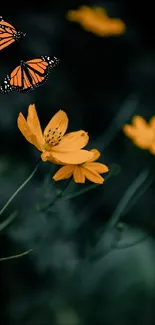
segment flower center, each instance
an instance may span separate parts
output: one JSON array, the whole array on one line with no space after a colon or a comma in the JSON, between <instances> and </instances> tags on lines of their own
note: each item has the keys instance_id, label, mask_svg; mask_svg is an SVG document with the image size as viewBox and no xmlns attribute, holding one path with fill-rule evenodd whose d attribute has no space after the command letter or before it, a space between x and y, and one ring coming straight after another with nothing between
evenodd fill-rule
<instances>
[{"instance_id":1,"label":"flower center","mask_svg":"<svg viewBox=\"0 0 155 325\"><path fill-rule=\"evenodd\" d=\"M61 140L63 136L62 137L62 132L57 128L50 128L45 137L45 142L48 146L49 147L53 147L57 145L58 145Z\"/></svg>"}]
</instances>

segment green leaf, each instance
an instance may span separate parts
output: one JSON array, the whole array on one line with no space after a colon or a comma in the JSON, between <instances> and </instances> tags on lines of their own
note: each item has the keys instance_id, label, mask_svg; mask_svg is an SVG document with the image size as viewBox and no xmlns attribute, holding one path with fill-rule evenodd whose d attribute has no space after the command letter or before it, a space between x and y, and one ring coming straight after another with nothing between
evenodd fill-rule
<instances>
[{"instance_id":1,"label":"green leaf","mask_svg":"<svg viewBox=\"0 0 155 325\"><path fill-rule=\"evenodd\" d=\"M116 323L125 325L132 324L140 324L144 325L153 323L149 322L150 312L152 318L152 305L151 305L155 290L155 278L154 274L155 266L155 241L148 233L138 228L120 224L119 227L112 229L108 232L103 234L95 250L95 255L85 267L83 273L82 282L77 284L83 288L86 301L92 299L93 310L89 309L89 318L92 319L92 324L114 324Z\"/></svg>"},{"instance_id":2,"label":"green leaf","mask_svg":"<svg viewBox=\"0 0 155 325\"><path fill-rule=\"evenodd\" d=\"M117 228L120 233L120 238L117 242L115 248L119 249L123 249L127 248L131 246L133 246L145 240L149 235L144 229L137 227L125 224L126 223L119 223L117 227Z\"/></svg>"},{"instance_id":3,"label":"green leaf","mask_svg":"<svg viewBox=\"0 0 155 325\"><path fill-rule=\"evenodd\" d=\"M143 241L148 237L149 237L149 234L141 228L125 224L120 222L117 226L113 228L109 228L109 229L105 227L105 230L100 231L100 233L98 233L98 237L100 237L100 239L97 244L95 249L95 253L103 255L104 254L105 256L114 249L122 249L127 248L131 246L133 246Z\"/></svg>"}]
</instances>

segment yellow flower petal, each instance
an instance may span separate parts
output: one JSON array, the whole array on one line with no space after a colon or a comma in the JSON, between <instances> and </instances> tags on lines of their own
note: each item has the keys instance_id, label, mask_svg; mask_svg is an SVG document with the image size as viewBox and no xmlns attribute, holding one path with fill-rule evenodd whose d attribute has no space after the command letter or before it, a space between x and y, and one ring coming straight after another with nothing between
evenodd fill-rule
<instances>
[{"instance_id":1,"label":"yellow flower petal","mask_svg":"<svg viewBox=\"0 0 155 325\"><path fill-rule=\"evenodd\" d=\"M53 152L55 151L49 152L49 158L50 160L50 156L62 163L65 164L80 164L92 158L93 155L94 154L86 150L76 150L78 151L70 152Z\"/></svg>"},{"instance_id":2,"label":"yellow flower petal","mask_svg":"<svg viewBox=\"0 0 155 325\"><path fill-rule=\"evenodd\" d=\"M68 20L72 21L79 22L84 19L85 15L90 12L90 8L87 6L81 6L79 9L75 10L69 10L66 17L67 17Z\"/></svg>"},{"instance_id":3,"label":"yellow flower petal","mask_svg":"<svg viewBox=\"0 0 155 325\"><path fill-rule=\"evenodd\" d=\"M71 177L75 168L75 165L68 165L61 167L55 174L53 177L54 180L57 181L67 179Z\"/></svg>"},{"instance_id":4,"label":"yellow flower petal","mask_svg":"<svg viewBox=\"0 0 155 325\"><path fill-rule=\"evenodd\" d=\"M80 21L80 22L82 26L86 31L93 32L97 34L98 32L98 28L100 27L100 23L97 21L96 16L92 11L91 15L89 14L85 15L84 19Z\"/></svg>"},{"instance_id":5,"label":"yellow flower petal","mask_svg":"<svg viewBox=\"0 0 155 325\"><path fill-rule=\"evenodd\" d=\"M51 158L48 158L48 161L54 164L59 165L65 165L63 163L53 157L49 157ZM42 153L43 157L44 157L44 156Z\"/></svg>"},{"instance_id":6,"label":"yellow flower petal","mask_svg":"<svg viewBox=\"0 0 155 325\"><path fill-rule=\"evenodd\" d=\"M49 152L48 151L44 151L41 155L41 158L43 162L46 162L47 161L49 156ZM51 160L52 162L52 158L51 156Z\"/></svg>"},{"instance_id":7,"label":"yellow flower petal","mask_svg":"<svg viewBox=\"0 0 155 325\"><path fill-rule=\"evenodd\" d=\"M132 139L133 138L137 135L137 131L136 128L131 125L126 124L125 126L124 124L123 131L125 134L127 136Z\"/></svg>"},{"instance_id":8,"label":"yellow flower petal","mask_svg":"<svg viewBox=\"0 0 155 325\"><path fill-rule=\"evenodd\" d=\"M28 112L27 123L33 134L36 135L37 138L39 143L43 146L44 142L44 140L40 124L39 120L35 107L34 103L33 105L29 105Z\"/></svg>"},{"instance_id":9,"label":"yellow flower petal","mask_svg":"<svg viewBox=\"0 0 155 325\"><path fill-rule=\"evenodd\" d=\"M81 167L82 166L76 166L73 172L74 181L77 183L85 183L85 176Z\"/></svg>"},{"instance_id":10,"label":"yellow flower petal","mask_svg":"<svg viewBox=\"0 0 155 325\"><path fill-rule=\"evenodd\" d=\"M92 182L98 184L103 184L104 180L103 177L102 177L95 171L91 169L89 169L86 167L81 167L84 174L87 179Z\"/></svg>"},{"instance_id":11,"label":"yellow flower petal","mask_svg":"<svg viewBox=\"0 0 155 325\"><path fill-rule=\"evenodd\" d=\"M94 153L94 157L93 155L92 159L91 159L86 162L93 162L97 160L100 156L101 155L99 151L96 149L92 149L89 151Z\"/></svg>"},{"instance_id":12,"label":"yellow flower petal","mask_svg":"<svg viewBox=\"0 0 155 325\"><path fill-rule=\"evenodd\" d=\"M57 146L53 147L52 151L57 152L67 152L76 151L86 146L88 142L89 138L89 137L86 131L81 130L79 131L73 132L66 134ZM92 154L91 157L93 156Z\"/></svg>"},{"instance_id":13,"label":"yellow flower petal","mask_svg":"<svg viewBox=\"0 0 155 325\"><path fill-rule=\"evenodd\" d=\"M132 120L133 125L138 129L144 130L147 126L148 128L148 125L144 118L143 118L140 116L134 116Z\"/></svg>"},{"instance_id":14,"label":"yellow flower petal","mask_svg":"<svg viewBox=\"0 0 155 325\"><path fill-rule=\"evenodd\" d=\"M110 35L117 35L121 34L125 31L126 27L124 23L124 22L119 19L110 19L104 22L103 23L103 32L105 32L105 34Z\"/></svg>"},{"instance_id":15,"label":"yellow flower petal","mask_svg":"<svg viewBox=\"0 0 155 325\"><path fill-rule=\"evenodd\" d=\"M83 167L85 167L90 170L93 170L100 174L105 173L109 171L109 168L104 164L97 162L91 162L83 164Z\"/></svg>"},{"instance_id":16,"label":"yellow flower petal","mask_svg":"<svg viewBox=\"0 0 155 325\"><path fill-rule=\"evenodd\" d=\"M105 9L101 7L93 7L93 9L95 13L97 16L96 18L100 18L99 17L105 20L109 20L109 18Z\"/></svg>"},{"instance_id":17,"label":"yellow flower petal","mask_svg":"<svg viewBox=\"0 0 155 325\"><path fill-rule=\"evenodd\" d=\"M155 142L151 144L149 148L149 150L154 156L155 154Z\"/></svg>"},{"instance_id":18,"label":"yellow flower petal","mask_svg":"<svg viewBox=\"0 0 155 325\"><path fill-rule=\"evenodd\" d=\"M122 20L118 18L109 18L104 8L98 7L94 7L82 6L77 10L73 10L68 12L67 17L69 20L80 23L83 28L87 31L92 32L100 36L104 36L119 35L125 32L126 26Z\"/></svg>"},{"instance_id":19,"label":"yellow flower petal","mask_svg":"<svg viewBox=\"0 0 155 325\"><path fill-rule=\"evenodd\" d=\"M37 137L33 134L24 117L22 113L20 113L17 120L17 124L19 129L28 142L29 142L35 146L38 150L42 151L42 149L40 143L38 141Z\"/></svg>"},{"instance_id":20,"label":"yellow flower petal","mask_svg":"<svg viewBox=\"0 0 155 325\"><path fill-rule=\"evenodd\" d=\"M155 137L155 117L154 117L150 120L149 124L140 116L134 116L133 121L132 119L133 125L125 125L123 129L124 133L130 138L131 138L135 145L142 149L150 149Z\"/></svg>"},{"instance_id":21,"label":"yellow flower petal","mask_svg":"<svg viewBox=\"0 0 155 325\"><path fill-rule=\"evenodd\" d=\"M155 116L154 116L150 119L149 124L149 125L153 130L155 133Z\"/></svg>"},{"instance_id":22,"label":"yellow flower petal","mask_svg":"<svg viewBox=\"0 0 155 325\"><path fill-rule=\"evenodd\" d=\"M151 128L148 128L148 130L143 132L142 134L142 132L138 133L134 139L133 140L134 143L138 146L143 149L148 149L149 147L152 143L154 139L154 133Z\"/></svg>"},{"instance_id":23,"label":"yellow flower petal","mask_svg":"<svg viewBox=\"0 0 155 325\"><path fill-rule=\"evenodd\" d=\"M50 131L50 129L55 130L55 129L59 132L61 132L61 136L63 136L65 133L68 127L68 119L67 115L63 110L59 110L53 117L50 121L46 127L44 131L44 136L45 138Z\"/></svg>"},{"instance_id":24,"label":"yellow flower petal","mask_svg":"<svg viewBox=\"0 0 155 325\"><path fill-rule=\"evenodd\" d=\"M149 145L148 143L144 142L139 138L135 138L133 141L134 144L141 149L145 150L148 149Z\"/></svg>"}]
</instances>

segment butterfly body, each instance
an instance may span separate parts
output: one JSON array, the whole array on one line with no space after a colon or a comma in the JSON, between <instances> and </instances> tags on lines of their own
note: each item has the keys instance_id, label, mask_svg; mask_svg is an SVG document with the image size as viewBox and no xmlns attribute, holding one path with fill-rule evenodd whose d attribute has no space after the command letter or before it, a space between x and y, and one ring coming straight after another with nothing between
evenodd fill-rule
<instances>
[{"instance_id":1,"label":"butterfly body","mask_svg":"<svg viewBox=\"0 0 155 325\"><path fill-rule=\"evenodd\" d=\"M13 36L15 40L15 41L19 41L22 37L26 36L26 33L19 31L18 31L14 34L13 35Z\"/></svg>"},{"instance_id":2,"label":"butterfly body","mask_svg":"<svg viewBox=\"0 0 155 325\"><path fill-rule=\"evenodd\" d=\"M41 57L27 61L23 61L23 60L20 61L20 65L15 68L10 74L6 76L4 80L2 85L0 87L0 93L3 94L7 93L12 91L27 92L31 91L40 86L47 80L50 70L58 65L59 61L60 60L55 57L52 58L48 56L41 56Z\"/></svg>"},{"instance_id":3,"label":"butterfly body","mask_svg":"<svg viewBox=\"0 0 155 325\"><path fill-rule=\"evenodd\" d=\"M22 37L26 35L27 34L20 31L17 31L14 26L13 26L7 22L3 20L3 19L0 15L0 50L1 50L10 45L14 42L19 41Z\"/></svg>"}]
</instances>

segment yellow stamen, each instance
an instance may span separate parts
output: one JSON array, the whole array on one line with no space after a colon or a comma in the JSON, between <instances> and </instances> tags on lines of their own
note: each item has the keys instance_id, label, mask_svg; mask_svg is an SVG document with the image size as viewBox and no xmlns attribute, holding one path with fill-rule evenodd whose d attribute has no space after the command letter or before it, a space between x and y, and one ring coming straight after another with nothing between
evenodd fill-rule
<instances>
[{"instance_id":1,"label":"yellow stamen","mask_svg":"<svg viewBox=\"0 0 155 325\"><path fill-rule=\"evenodd\" d=\"M49 151L50 149L51 148L59 144L59 143L62 139L63 136L61 131L60 131L58 127L54 128L49 129L45 137L45 149L46 147Z\"/></svg>"}]
</instances>

